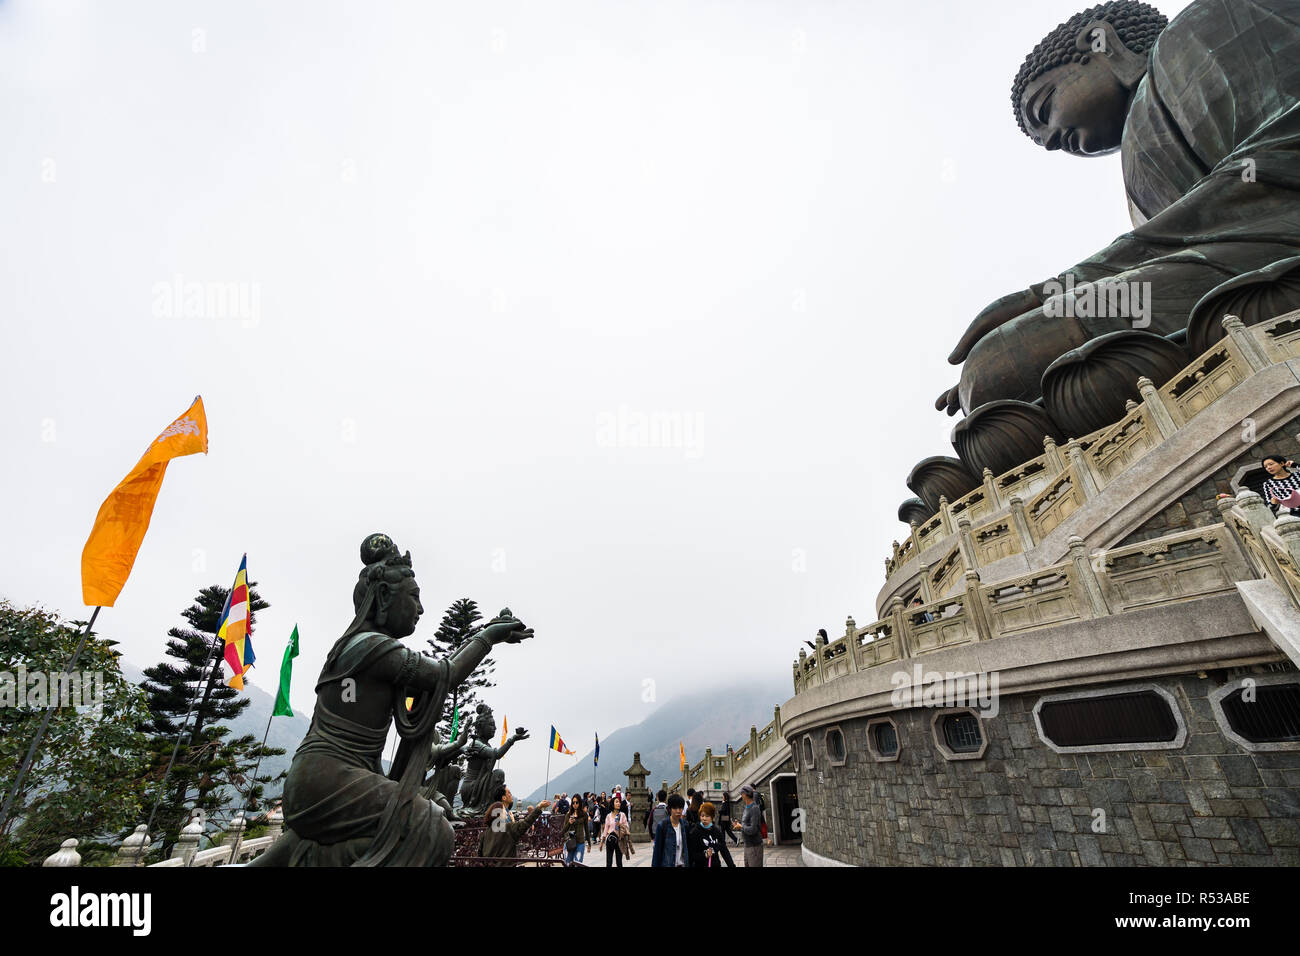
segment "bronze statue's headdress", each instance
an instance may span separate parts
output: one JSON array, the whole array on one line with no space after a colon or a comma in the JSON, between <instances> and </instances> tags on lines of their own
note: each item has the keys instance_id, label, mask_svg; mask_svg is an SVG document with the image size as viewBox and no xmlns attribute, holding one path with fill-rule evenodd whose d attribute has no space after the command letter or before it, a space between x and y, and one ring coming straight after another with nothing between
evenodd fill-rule
<instances>
[{"instance_id":1,"label":"bronze statue's headdress","mask_svg":"<svg viewBox=\"0 0 1300 956\"><path fill-rule=\"evenodd\" d=\"M382 533L368 535L363 541L360 550L360 557L365 566L361 571L354 589L353 598L356 616L330 654L331 659L340 650L347 639L360 631L374 606L380 584L396 585L406 578L414 576L409 550L403 555L389 536Z\"/></svg>"}]
</instances>

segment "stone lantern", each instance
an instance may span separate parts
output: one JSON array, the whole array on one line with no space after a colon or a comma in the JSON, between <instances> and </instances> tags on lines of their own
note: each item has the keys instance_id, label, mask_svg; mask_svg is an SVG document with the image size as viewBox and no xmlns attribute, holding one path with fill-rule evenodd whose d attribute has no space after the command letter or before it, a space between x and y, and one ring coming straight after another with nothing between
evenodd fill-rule
<instances>
[{"instance_id":1,"label":"stone lantern","mask_svg":"<svg viewBox=\"0 0 1300 956\"><path fill-rule=\"evenodd\" d=\"M635 842L650 842L651 836L645 826L645 815L650 806L650 792L646 786L646 781L649 771L641 764L639 752L635 752L632 766L623 772L628 780L626 795L629 805L631 839Z\"/></svg>"}]
</instances>

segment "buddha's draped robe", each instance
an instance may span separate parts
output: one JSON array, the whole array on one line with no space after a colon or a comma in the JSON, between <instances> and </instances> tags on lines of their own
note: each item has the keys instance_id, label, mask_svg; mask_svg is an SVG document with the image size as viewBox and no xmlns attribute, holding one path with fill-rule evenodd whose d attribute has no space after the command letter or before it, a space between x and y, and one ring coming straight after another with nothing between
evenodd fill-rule
<instances>
[{"instance_id":1,"label":"buddha's draped robe","mask_svg":"<svg viewBox=\"0 0 1300 956\"><path fill-rule=\"evenodd\" d=\"M1122 136L1121 159L1133 230L1068 271L1078 283L1106 278L1151 283L1150 331L1166 334L1183 329L1196 302L1213 288L1234 277L1300 254L1300 0L1195 0L1162 31L1150 55L1148 71L1135 92ZM986 334L972 349L962 375L960 394L965 410L997 398L1036 399L1043 370L1055 357L1103 333L1135 327L1128 316L1048 316L1040 307ZM1068 222L1068 209L1063 203L1060 222Z\"/></svg>"}]
</instances>

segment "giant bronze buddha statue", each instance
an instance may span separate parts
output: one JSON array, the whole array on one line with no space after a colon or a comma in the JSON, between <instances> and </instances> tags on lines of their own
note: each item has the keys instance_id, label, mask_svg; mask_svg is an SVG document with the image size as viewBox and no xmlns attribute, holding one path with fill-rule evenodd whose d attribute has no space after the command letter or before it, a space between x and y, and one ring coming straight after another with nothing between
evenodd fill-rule
<instances>
[{"instance_id":1,"label":"giant bronze buddha statue","mask_svg":"<svg viewBox=\"0 0 1300 956\"><path fill-rule=\"evenodd\" d=\"M959 384L939 397L937 407L968 412L995 400L1038 400L1044 371L1063 354L1107 333L1135 329L1179 339L1195 312L1203 313L1205 331L1191 330L1192 355L1221 336L1222 311L1206 300L1224 283L1259 271L1259 282L1238 281L1220 297L1250 325L1294 300L1300 307L1300 272L1285 261L1300 255L1300 0L1196 0L1170 22L1152 6L1130 0L1113 0L1084 11L1057 27L1028 56L1013 83L1012 102L1019 128L1038 146L1086 158L1119 150L1132 228L1100 251L1056 275L995 301L976 316L950 356L952 364L964 363ZM1071 307L1098 280L1149 294L1139 313L1090 315ZM1067 222L1069 201L1065 196L1043 229Z\"/></svg>"},{"instance_id":2,"label":"giant bronze buddha statue","mask_svg":"<svg viewBox=\"0 0 1300 956\"><path fill-rule=\"evenodd\" d=\"M966 413L951 435L972 491L986 467L995 474L1042 454L1044 436L1060 442L1119 420L1142 375L1159 385L1222 337L1224 314L1235 314L1249 325L1300 307L1300 0L1196 0L1171 21L1148 3L1112 0L1079 13L1048 34L1027 57L1012 85L1013 112L1020 129L1039 147L1084 158L1119 151L1132 230L1074 266L994 301L974 318L948 359L963 366L958 384L939 395L936 408ZM941 493L954 501L952 459L931 458L917 466L908 482L928 510ZM1039 228L1055 229L1068 222L1069 197L1061 197ZM941 488L933 464L946 461Z\"/></svg>"}]
</instances>

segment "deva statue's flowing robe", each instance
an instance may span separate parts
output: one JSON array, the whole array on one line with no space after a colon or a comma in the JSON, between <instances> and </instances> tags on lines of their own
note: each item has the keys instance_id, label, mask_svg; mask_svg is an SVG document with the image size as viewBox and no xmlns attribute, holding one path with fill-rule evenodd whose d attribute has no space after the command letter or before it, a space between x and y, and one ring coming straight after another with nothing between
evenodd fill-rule
<instances>
[{"instance_id":1,"label":"deva statue's flowing robe","mask_svg":"<svg viewBox=\"0 0 1300 956\"><path fill-rule=\"evenodd\" d=\"M1300 254L1300 0L1196 0L1168 24L1151 51L1148 71L1135 91L1122 137L1121 159L1133 230L1068 271L1077 283L1113 277L1119 281L1150 282L1150 331L1166 334L1182 329L1199 299L1222 282ZM1103 333L1135 327L1131 316L1047 316L1040 307L986 334L972 349L962 376L960 395L966 411L994 398L1036 398L1043 369L1057 356Z\"/></svg>"},{"instance_id":2,"label":"deva statue's flowing robe","mask_svg":"<svg viewBox=\"0 0 1300 956\"><path fill-rule=\"evenodd\" d=\"M454 849L453 831L442 809L420 793L430 740L403 740L388 777L382 771L381 756L389 731L394 702L408 694L407 688L426 692L421 704L441 714L452 676L450 664L415 653L393 637L371 631L343 638L329 657L316 685L317 701L310 728L295 753L282 798L286 833L268 853L254 861L254 865L348 866L352 865L439 866L447 864Z\"/></svg>"}]
</instances>

